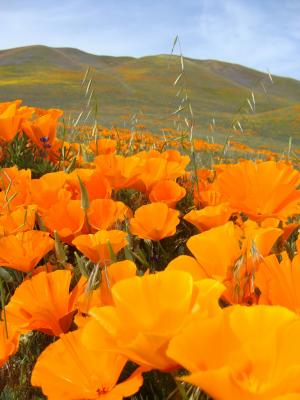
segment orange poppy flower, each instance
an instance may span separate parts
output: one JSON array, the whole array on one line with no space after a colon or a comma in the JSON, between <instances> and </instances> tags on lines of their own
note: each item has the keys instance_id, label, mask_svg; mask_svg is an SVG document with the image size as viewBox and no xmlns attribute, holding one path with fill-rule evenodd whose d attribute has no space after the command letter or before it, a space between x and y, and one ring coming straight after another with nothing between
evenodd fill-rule
<instances>
[{"instance_id":1,"label":"orange poppy flower","mask_svg":"<svg viewBox=\"0 0 300 400\"><path fill-rule=\"evenodd\" d=\"M41 272L47 272L45 273L54 272L57 268L57 266L52 264L49 262L45 263L47 264L41 265L33 269L29 277L29 275L28 275L24 277L24 280L28 280L30 279ZM63 267L68 270L68 266L71 264L67 264Z\"/></svg>"},{"instance_id":2,"label":"orange poppy flower","mask_svg":"<svg viewBox=\"0 0 300 400\"><path fill-rule=\"evenodd\" d=\"M116 262L101 270L101 276L100 285L97 289L89 290L88 286L89 282L84 278L82 277L81 285L83 285L83 290L81 290L81 294L77 297L76 308L79 310L75 317L76 326L83 326L86 321L86 317L89 311L93 307L98 307L106 305L113 305L113 300L111 292L112 287L119 281L135 276L137 272L136 266L131 260L123 260L125 261Z\"/></svg>"},{"instance_id":3,"label":"orange poppy flower","mask_svg":"<svg viewBox=\"0 0 300 400\"><path fill-rule=\"evenodd\" d=\"M120 155L109 154L107 155L100 155L95 158L94 162L99 169L105 177L109 182L112 188L117 190L123 188L132 188L137 183L138 177L141 172L142 168L142 164L140 158L134 156L128 157L124 157Z\"/></svg>"},{"instance_id":4,"label":"orange poppy flower","mask_svg":"<svg viewBox=\"0 0 300 400\"><path fill-rule=\"evenodd\" d=\"M131 376L121 383L117 383L120 375L126 363L127 359L121 355L115 354L91 351L84 346L81 340L81 331L78 330L61 336L60 339L46 348L39 357L33 370L31 381L33 386L40 386L43 392L49 400L65 400L84 399L113 400L121 400L136 393L142 385L143 379L139 371L135 372Z\"/></svg>"},{"instance_id":5,"label":"orange poppy flower","mask_svg":"<svg viewBox=\"0 0 300 400\"><path fill-rule=\"evenodd\" d=\"M1 169L0 174L0 209L1 213L14 210L16 207L31 204L30 188L31 172L30 170L20 170L16 167L9 168L5 168Z\"/></svg>"},{"instance_id":6,"label":"orange poppy flower","mask_svg":"<svg viewBox=\"0 0 300 400\"><path fill-rule=\"evenodd\" d=\"M179 151L170 149L162 152L160 152L154 149L153 149L149 151L143 151L137 154L138 157L144 159L153 159L157 158L159 159L163 159L167 161L171 167L170 170L174 170L175 169L180 170L180 174L185 171L186 166L189 164L190 160L189 156L185 156L180 153ZM169 176L168 180L169 179L175 179L179 176ZM177 171L176 174L178 173Z\"/></svg>"},{"instance_id":7,"label":"orange poppy flower","mask_svg":"<svg viewBox=\"0 0 300 400\"><path fill-rule=\"evenodd\" d=\"M23 122L24 121L31 119L33 114L35 112L33 107L24 106L20 106L17 110L17 115L21 117L21 126Z\"/></svg>"},{"instance_id":8,"label":"orange poppy flower","mask_svg":"<svg viewBox=\"0 0 300 400\"><path fill-rule=\"evenodd\" d=\"M90 207L87 213L88 219L90 226L97 230L104 230L108 229L112 227L119 222L123 221L127 218L131 218L132 214L131 210L123 203L119 201L115 201L110 199L95 199L90 203Z\"/></svg>"},{"instance_id":9,"label":"orange poppy flower","mask_svg":"<svg viewBox=\"0 0 300 400\"><path fill-rule=\"evenodd\" d=\"M128 233L118 230L114 230L108 231L104 230L100 230L94 234L82 235L76 237L72 242L86 257L96 264L97 263L104 264L111 259L109 243L115 254L116 254L123 248L126 246L127 242L126 238Z\"/></svg>"},{"instance_id":10,"label":"orange poppy flower","mask_svg":"<svg viewBox=\"0 0 300 400\"><path fill-rule=\"evenodd\" d=\"M18 327L23 333L33 330L38 330L52 335L59 336L62 332L67 332L72 321L74 308L74 303L76 299L76 291L70 293L69 291L72 275L70 271L64 270L57 270L53 272L41 272L35 275L30 279L23 281L21 285L17 288L6 307L6 316L8 324Z\"/></svg>"},{"instance_id":11,"label":"orange poppy flower","mask_svg":"<svg viewBox=\"0 0 300 400\"><path fill-rule=\"evenodd\" d=\"M199 387L214 398L226 400L265 400L276 399L289 394L300 393L299 381L300 373L300 348L299 344L300 326L300 320L295 314L283 307L257 306L253 307L233 306L224 309L212 318L200 320L190 325L172 339L166 354L192 373L180 378Z\"/></svg>"},{"instance_id":12,"label":"orange poppy flower","mask_svg":"<svg viewBox=\"0 0 300 400\"><path fill-rule=\"evenodd\" d=\"M141 167L141 172L138 178L139 178L136 185L136 189L143 191L148 193L154 185L162 180L175 180L180 177L186 174L185 168L189 161L189 156L182 156L176 151L171 151L175 153L166 153L168 152L160 153L154 150L147 152L142 152L135 155L140 159ZM174 154L178 154L178 156L174 155Z\"/></svg>"},{"instance_id":13,"label":"orange poppy flower","mask_svg":"<svg viewBox=\"0 0 300 400\"><path fill-rule=\"evenodd\" d=\"M45 225L49 231L53 234L55 230L56 230L61 240L66 243L71 244L73 239L82 231L84 226L85 220L85 215L83 209L82 209L80 200L62 199L56 203L46 211L42 214L42 218Z\"/></svg>"},{"instance_id":14,"label":"orange poppy flower","mask_svg":"<svg viewBox=\"0 0 300 400\"><path fill-rule=\"evenodd\" d=\"M208 278L208 274L206 272L198 262L196 259L190 256L185 255L181 255L181 256L176 257L169 263L165 269L167 271L184 271L190 273L194 280L195 281L197 281Z\"/></svg>"},{"instance_id":15,"label":"orange poppy flower","mask_svg":"<svg viewBox=\"0 0 300 400\"><path fill-rule=\"evenodd\" d=\"M209 230L191 237L187 242L187 246L198 262L200 267L205 272L206 276L217 280L224 281L229 278L229 268L234 266L235 263L241 255L241 250L240 243L241 235L235 228L233 222L229 222L224 225Z\"/></svg>"},{"instance_id":16,"label":"orange poppy flower","mask_svg":"<svg viewBox=\"0 0 300 400\"><path fill-rule=\"evenodd\" d=\"M219 190L233 208L240 210L250 217L255 220L261 220L270 217L277 217L285 220L289 217L300 212L300 190L296 190L300 182L300 173L290 166L270 161L256 163L252 161L247 161L234 165L230 165L221 173L217 176L216 183Z\"/></svg>"},{"instance_id":17,"label":"orange poppy flower","mask_svg":"<svg viewBox=\"0 0 300 400\"><path fill-rule=\"evenodd\" d=\"M0 367L2 367L10 357L16 353L18 349L20 333L16 327L10 324L5 324L5 322L4 321L0 321Z\"/></svg>"},{"instance_id":18,"label":"orange poppy flower","mask_svg":"<svg viewBox=\"0 0 300 400\"><path fill-rule=\"evenodd\" d=\"M248 219L248 220L244 222L242 229L243 229L244 243L244 247L251 248L252 244L253 243L260 255L264 257L268 255L279 237L283 234L283 230L279 228L269 227L261 227L255 222Z\"/></svg>"},{"instance_id":19,"label":"orange poppy flower","mask_svg":"<svg viewBox=\"0 0 300 400\"><path fill-rule=\"evenodd\" d=\"M15 104L18 109L22 103L22 100L20 99L16 99L18 100L4 102L0 102L0 113L4 112L5 110L13 104Z\"/></svg>"},{"instance_id":20,"label":"orange poppy flower","mask_svg":"<svg viewBox=\"0 0 300 400\"><path fill-rule=\"evenodd\" d=\"M179 211L169 208L165 203L161 203L157 202L157 203L148 204L139 208L135 212L134 217L130 221L130 229L131 233L143 239L148 239L157 241L170 236L174 235L176 232L176 227L180 222L179 217Z\"/></svg>"},{"instance_id":21,"label":"orange poppy flower","mask_svg":"<svg viewBox=\"0 0 300 400\"><path fill-rule=\"evenodd\" d=\"M44 109L36 107L34 109L34 113L39 117L46 115L50 115L54 118L58 119L59 118L63 115L63 111L59 109Z\"/></svg>"},{"instance_id":22,"label":"orange poppy flower","mask_svg":"<svg viewBox=\"0 0 300 400\"><path fill-rule=\"evenodd\" d=\"M209 303L216 304L221 292L210 289L216 285L215 281L203 281L196 287L190 274L180 271L164 272L130 278L117 282L112 289L112 294L114 306L95 307L90 312L91 317L83 328L83 343L92 350L108 350L124 355L144 368L151 369L169 370L177 367L177 363L167 357L166 350L169 340L176 335L190 318L194 312L200 312L202 305L200 300L202 285L206 295L201 299L205 299L205 312Z\"/></svg>"},{"instance_id":23,"label":"orange poppy flower","mask_svg":"<svg viewBox=\"0 0 300 400\"><path fill-rule=\"evenodd\" d=\"M225 202L222 195L218 190L214 182L215 176L215 172L211 170L205 169L198 169L196 176L196 183L194 184L194 188L193 192L194 196L194 203L197 208L201 207L212 206L216 206L220 204Z\"/></svg>"},{"instance_id":24,"label":"orange poppy flower","mask_svg":"<svg viewBox=\"0 0 300 400\"><path fill-rule=\"evenodd\" d=\"M263 227L270 227L281 228L283 231L282 238L283 242L284 242L289 239L289 238L294 231L300 227L300 223L294 222L295 223L291 223L284 221L280 221L279 219L275 218L266 218L265 220L261 221L260 226Z\"/></svg>"},{"instance_id":25,"label":"orange poppy flower","mask_svg":"<svg viewBox=\"0 0 300 400\"><path fill-rule=\"evenodd\" d=\"M0 139L7 141L12 141L18 132L20 128L20 124L22 119L20 114L18 112L18 100L14 102L4 103L0 103L0 114Z\"/></svg>"},{"instance_id":26,"label":"orange poppy flower","mask_svg":"<svg viewBox=\"0 0 300 400\"><path fill-rule=\"evenodd\" d=\"M183 170L184 169L185 169L189 163L190 161L190 160L189 156L183 155L180 152L176 150L168 149L170 150L167 150L162 153L166 158L169 162L177 162Z\"/></svg>"},{"instance_id":27,"label":"orange poppy flower","mask_svg":"<svg viewBox=\"0 0 300 400\"><path fill-rule=\"evenodd\" d=\"M194 185L194 203L196 207L217 206L225 202L226 200L218 190L217 191L213 185L212 185L210 189L202 191L198 189L197 185Z\"/></svg>"},{"instance_id":28,"label":"orange poppy flower","mask_svg":"<svg viewBox=\"0 0 300 400\"><path fill-rule=\"evenodd\" d=\"M56 112L52 112L52 110L47 110L49 111L42 115L37 117L34 121L24 121L22 124L22 129L24 132L38 148L45 150L47 152L51 150L56 141L56 133L58 122L58 118L64 113L59 110L53 110Z\"/></svg>"},{"instance_id":29,"label":"orange poppy flower","mask_svg":"<svg viewBox=\"0 0 300 400\"><path fill-rule=\"evenodd\" d=\"M263 257L268 255L272 247L282 232L279 228L260 228L254 229L249 227L243 232L240 228L235 226L231 221L222 226L214 228L191 237L187 242L187 246L195 258L188 256L180 256L171 261L167 268L170 270L182 270L190 272L195 280L206 278L210 278L218 280L226 285L228 289L226 296L227 300L231 302L239 302L243 303L247 297L254 294L253 278L257 269L262 261Z\"/></svg>"},{"instance_id":30,"label":"orange poppy flower","mask_svg":"<svg viewBox=\"0 0 300 400\"><path fill-rule=\"evenodd\" d=\"M153 187L149 195L149 200L152 202L162 202L167 204L171 208L175 208L178 201L180 201L186 194L186 190L174 181L170 180L164 180L156 183Z\"/></svg>"},{"instance_id":31,"label":"orange poppy flower","mask_svg":"<svg viewBox=\"0 0 300 400\"><path fill-rule=\"evenodd\" d=\"M200 210L193 210L184 216L185 220L196 226L199 231L202 231L225 224L229 219L234 211L226 203L222 203L215 206L207 206Z\"/></svg>"},{"instance_id":32,"label":"orange poppy flower","mask_svg":"<svg viewBox=\"0 0 300 400\"><path fill-rule=\"evenodd\" d=\"M80 178L86 189L88 193L90 200L97 199L103 199L110 198L111 194L111 189L110 185L108 181L99 170L91 169L85 169L76 169L67 176L67 180L65 188L72 193L72 199L77 200L81 198L81 194L80 183L78 177Z\"/></svg>"},{"instance_id":33,"label":"orange poppy flower","mask_svg":"<svg viewBox=\"0 0 300 400\"><path fill-rule=\"evenodd\" d=\"M103 155L108 154L114 153L116 152L117 142L116 140L106 138L102 138L95 141L90 142L89 144L89 148L93 151L96 156L103 154Z\"/></svg>"},{"instance_id":34,"label":"orange poppy flower","mask_svg":"<svg viewBox=\"0 0 300 400\"><path fill-rule=\"evenodd\" d=\"M32 203L37 204L39 211L43 211L48 209L56 203L60 199L63 197L67 198L72 196L63 188L67 178L67 174L63 171L57 171L59 172L48 173L44 175L38 179L32 179L30 185L30 190L32 201Z\"/></svg>"},{"instance_id":35,"label":"orange poppy flower","mask_svg":"<svg viewBox=\"0 0 300 400\"><path fill-rule=\"evenodd\" d=\"M265 258L256 275L255 281L255 285L259 288L261 293L259 303L262 304L281 305L299 314L300 314L300 294L298 289L300 284L300 255L296 255L291 261L286 252L283 253L281 253L281 259L280 263L275 255L271 255Z\"/></svg>"},{"instance_id":36,"label":"orange poppy flower","mask_svg":"<svg viewBox=\"0 0 300 400\"><path fill-rule=\"evenodd\" d=\"M31 180L31 170L29 169L23 169L19 170L18 167L14 166L13 167L7 168L2 168L0 172L1 173L0 186L1 190L4 191L11 185L16 185L21 182L25 181L26 182L30 182Z\"/></svg>"},{"instance_id":37,"label":"orange poppy flower","mask_svg":"<svg viewBox=\"0 0 300 400\"><path fill-rule=\"evenodd\" d=\"M19 232L24 232L29 230L33 230L35 223L36 209L36 205L32 205L25 207L21 206L17 208L12 212L8 212L0 217L0 228L2 232L2 236L5 236L15 234Z\"/></svg>"},{"instance_id":38,"label":"orange poppy flower","mask_svg":"<svg viewBox=\"0 0 300 400\"><path fill-rule=\"evenodd\" d=\"M157 182L168 179L166 168L167 168L167 161L162 158L147 158L145 159L141 157L139 162L142 162L141 169L135 188L138 190L148 193Z\"/></svg>"},{"instance_id":39,"label":"orange poppy flower","mask_svg":"<svg viewBox=\"0 0 300 400\"><path fill-rule=\"evenodd\" d=\"M54 240L50 238L48 233L40 231L32 230L33 231L21 232L14 235L11 235L0 238L0 265L25 272L30 272L46 254L54 248Z\"/></svg>"}]
</instances>

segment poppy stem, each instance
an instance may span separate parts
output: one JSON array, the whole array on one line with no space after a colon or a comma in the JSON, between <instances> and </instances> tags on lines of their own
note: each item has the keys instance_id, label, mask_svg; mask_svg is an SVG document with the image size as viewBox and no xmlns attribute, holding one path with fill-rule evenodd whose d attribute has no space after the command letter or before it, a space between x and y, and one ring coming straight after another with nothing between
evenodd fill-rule
<instances>
[{"instance_id":1,"label":"poppy stem","mask_svg":"<svg viewBox=\"0 0 300 400\"><path fill-rule=\"evenodd\" d=\"M176 385L179 393L180 393L182 400L188 400L187 394L184 387L181 382L180 382L175 379Z\"/></svg>"},{"instance_id":2,"label":"poppy stem","mask_svg":"<svg viewBox=\"0 0 300 400\"><path fill-rule=\"evenodd\" d=\"M3 311L3 315L4 319L5 331L6 337L8 340L8 331L6 315L5 304L4 297L4 293L3 282L1 278L0 279L0 288L1 304L1 308Z\"/></svg>"},{"instance_id":3,"label":"poppy stem","mask_svg":"<svg viewBox=\"0 0 300 400\"><path fill-rule=\"evenodd\" d=\"M92 232L92 229L90 224L89 221L88 217L87 212L88 211L84 210L85 220L87 229L89 234L93 233Z\"/></svg>"},{"instance_id":4,"label":"poppy stem","mask_svg":"<svg viewBox=\"0 0 300 400\"><path fill-rule=\"evenodd\" d=\"M165 260L169 259L168 258L168 254L162 245L161 241L157 241L159 250L160 250Z\"/></svg>"}]
</instances>

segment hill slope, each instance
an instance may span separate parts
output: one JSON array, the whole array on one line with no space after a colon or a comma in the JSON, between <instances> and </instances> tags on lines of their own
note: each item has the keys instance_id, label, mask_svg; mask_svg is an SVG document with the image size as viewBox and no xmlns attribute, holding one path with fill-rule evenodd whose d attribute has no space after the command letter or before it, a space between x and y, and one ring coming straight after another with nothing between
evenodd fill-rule
<instances>
[{"instance_id":1,"label":"hill slope","mask_svg":"<svg viewBox=\"0 0 300 400\"><path fill-rule=\"evenodd\" d=\"M138 123L145 123L148 128L172 127L170 114L175 111L183 95L175 96L182 82L174 86L174 82L181 70L180 58L176 56L159 55L138 58L124 57L96 56L73 48L52 48L44 46L30 46L0 51L0 101L21 97L26 104L42 107L60 107L68 111L80 111L85 103L80 83L88 66L92 67L94 92L100 109L100 122L104 125L122 125L129 122L132 115L138 113ZM212 60L198 60L184 58L185 74L185 86L192 104L195 117L197 130L205 134L209 132L208 126L214 117L216 124L215 130L226 133L234 118L240 120L243 127L250 130L257 135L272 136L286 141L288 136L293 136L296 140L300 139L299 107L300 101L300 81L274 76L272 84L267 74L238 65ZM251 100L252 111L247 100ZM253 102L253 96L255 101L255 108Z\"/></svg>"}]
</instances>

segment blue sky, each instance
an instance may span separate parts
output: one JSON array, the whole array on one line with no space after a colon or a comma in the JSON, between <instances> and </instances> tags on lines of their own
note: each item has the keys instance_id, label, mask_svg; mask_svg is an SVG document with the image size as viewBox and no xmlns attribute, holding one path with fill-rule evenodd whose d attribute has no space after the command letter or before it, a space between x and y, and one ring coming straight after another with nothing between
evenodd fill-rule
<instances>
[{"instance_id":1,"label":"blue sky","mask_svg":"<svg viewBox=\"0 0 300 400\"><path fill-rule=\"evenodd\" d=\"M56 47L74 47L97 54L141 56L152 54L170 53L174 37L178 34L180 38L184 55L200 59L215 59L238 63L264 71L269 69L271 73L300 79L300 0L124 0L12 0L8 1L0 0L0 49L36 44L43 44Z\"/></svg>"}]
</instances>

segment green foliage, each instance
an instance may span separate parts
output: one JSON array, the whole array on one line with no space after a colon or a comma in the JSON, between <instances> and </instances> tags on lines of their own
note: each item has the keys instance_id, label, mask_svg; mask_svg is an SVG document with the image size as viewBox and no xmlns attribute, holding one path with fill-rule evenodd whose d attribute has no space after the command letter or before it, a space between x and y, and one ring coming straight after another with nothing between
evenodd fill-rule
<instances>
[{"instance_id":1,"label":"green foliage","mask_svg":"<svg viewBox=\"0 0 300 400\"><path fill-rule=\"evenodd\" d=\"M0 164L1 167L9 167L16 166L20 169L31 169L33 178L38 178L47 173L57 171L57 166L52 163L48 160L34 144L28 140L26 136L21 134L16 136L13 141L5 145L4 150L4 156Z\"/></svg>"},{"instance_id":2,"label":"green foliage","mask_svg":"<svg viewBox=\"0 0 300 400\"><path fill-rule=\"evenodd\" d=\"M31 372L38 357L42 350L55 340L53 337L39 332L34 332L21 336L20 341L20 345L18 353L9 360L0 370L0 400L30 400L28 399L41 400L45 398L39 388L33 388L30 384Z\"/></svg>"},{"instance_id":3,"label":"green foliage","mask_svg":"<svg viewBox=\"0 0 300 400\"><path fill-rule=\"evenodd\" d=\"M177 86L173 84L181 71L181 57L162 55L138 58L95 56L73 49L54 49L43 46L28 46L13 53L8 51L0 55L7 65L0 65L1 85L0 101L21 97L26 104L47 108L59 107L73 114L83 110L83 102L80 84L87 66L91 66L93 74L94 97L99 105L100 115L100 123L105 126L124 126L131 127L133 117L153 131L168 127L173 127L174 117L170 117L178 105ZM292 79L273 76L274 84L265 84L268 74L238 65L213 60L205 61L184 58L185 77L189 100L193 106L195 122L195 136L212 135L209 126L214 117L215 123L213 135L227 135L233 119L239 119L244 130L250 130L253 134L263 137L267 136L285 140L286 136L292 136L300 141L299 124L300 83ZM255 110L251 110L246 104L253 91L255 98Z\"/></svg>"}]
</instances>

